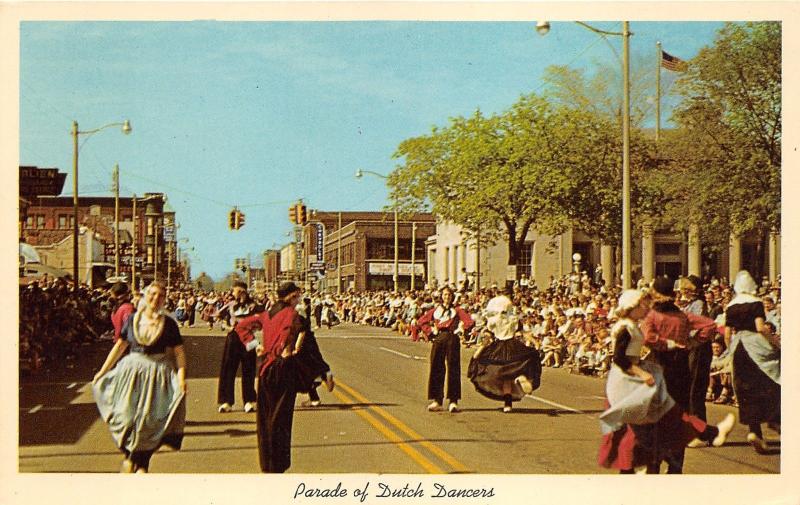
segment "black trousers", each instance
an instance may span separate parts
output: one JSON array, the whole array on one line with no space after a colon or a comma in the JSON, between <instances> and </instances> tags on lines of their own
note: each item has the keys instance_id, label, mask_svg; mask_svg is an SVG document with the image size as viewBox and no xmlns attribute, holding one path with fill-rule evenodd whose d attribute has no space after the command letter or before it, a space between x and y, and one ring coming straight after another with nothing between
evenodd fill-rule
<instances>
[{"instance_id":1,"label":"black trousers","mask_svg":"<svg viewBox=\"0 0 800 505\"><path fill-rule=\"evenodd\" d=\"M442 403L444 396L444 388L445 374L447 378L447 397L452 403L461 400L460 353L460 341L458 336L450 332L440 332L433 341L430 357L430 368L428 386L428 398Z\"/></svg>"},{"instance_id":2,"label":"black trousers","mask_svg":"<svg viewBox=\"0 0 800 505\"><path fill-rule=\"evenodd\" d=\"M259 380L257 417L256 422L260 470L265 473L283 473L291 466L291 442L294 406L297 393L295 372L293 368L292 358L285 359L278 357L264 372Z\"/></svg>"},{"instance_id":3,"label":"black trousers","mask_svg":"<svg viewBox=\"0 0 800 505\"><path fill-rule=\"evenodd\" d=\"M685 412L689 412L690 399L691 377L689 366L689 351L685 349L677 349L669 351L658 351L654 353L657 360L662 366L667 390L678 406ZM682 473L685 453L684 447L667 457L668 467L668 473Z\"/></svg>"},{"instance_id":4,"label":"black trousers","mask_svg":"<svg viewBox=\"0 0 800 505\"><path fill-rule=\"evenodd\" d=\"M234 330L227 334L223 355L218 386L218 404L227 403L231 405L235 403L234 387L236 375L240 364L242 368L242 381L241 385L243 402L256 402L255 382L256 366L256 355L255 350L247 351Z\"/></svg>"},{"instance_id":5,"label":"black trousers","mask_svg":"<svg viewBox=\"0 0 800 505\"><path fill-rule=\"evenodd\" d=\"M710 381L710 369L712 358L712 354L711 341L702 344L689 351L688 360L688 366L690 373L689 407L687 412L705 421L707 420L706 411L705 397Z\"/></svg>"},{"instance_id":6,"label":"black trousers","mask_svg":"<svg viewBox=\"0 0 800 505\"><path fill-rule=\"evenodd\" d=\"M691 375L689 367L689 352L684 349L676 349L669 351L655 351L654 353L657 360L662 366L666 385L670 395L683 410L690 413L689 404L691 381Z\"/></svg>"}]
</instances>

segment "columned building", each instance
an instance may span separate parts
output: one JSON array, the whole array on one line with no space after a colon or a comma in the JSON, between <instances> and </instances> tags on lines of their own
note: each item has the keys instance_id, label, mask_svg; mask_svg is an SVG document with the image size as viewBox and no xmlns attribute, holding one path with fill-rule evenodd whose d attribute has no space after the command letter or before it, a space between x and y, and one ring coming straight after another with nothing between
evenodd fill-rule
<instances>
[{"instance_id":1,"label":"columned building","mask_svg":"<svg viewBox=\"0 0 800 505\"><path fill-rule=\"evenodd\" d=\"M427 257L427 282L441 286L445 284L456 286L467 276L473 286L480 275L480 287L503 286L507 280L526 278L540 288L548 286L550 278L566 275L574 270L585 271L592 277L598 264L602 268L603 280L608 284L613 282L611 275L620 260L617 250L578 230L569 230L561 235L551 236L529 232L516 265L508 266L508 242L501 240L492 245L479 244L475 238L467 239L461 228L451 223L437 223L436 232L425 241ZM657 276L677 277L694 274L706 279L712 277L732 279L740 269L746 269L756 277L760 271L770 282L780 274L780 234L772 233L762 241L763 247L759 250L759 238L751 234L740 237L731 236L729 246L720 250L703 243L697 227L691 227L687 234L656 230L645 226L634 239L632 246L632 275L634 282L641 278L648 282Z\"/></svg>"}]
</instances>

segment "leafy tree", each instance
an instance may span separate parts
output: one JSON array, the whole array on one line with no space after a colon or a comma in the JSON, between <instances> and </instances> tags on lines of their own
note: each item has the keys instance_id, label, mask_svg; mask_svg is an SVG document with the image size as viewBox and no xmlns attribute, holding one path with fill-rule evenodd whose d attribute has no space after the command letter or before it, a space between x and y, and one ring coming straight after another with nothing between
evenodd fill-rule
<instances>
[{"instance_id":1,"label":"leafy tree","mask_svg":"<svg viewBox=\"0 0 800 505\"><path fill-rule=\"evenodd\" d=\"M559 144L553 141L552 131L560 127L551 120L554 111L542 97L532 95L522 98L507 112L487 117L479 111L467 118L462 117L452 118L446 128L433 128L430 134L402 141L393 157L404 160L391 174L388 182L392 190L392 195L405 210L430 210L441 219L460 225L471 235L479 233L483 243L491 243L502 237L508 241L509 265L516 265L525 237L531 229L553 232L562 230L566 224L565 216L555 197L564 190L565 176L552 161L556 156Z\"/></svg>"},{"instance_id":2,"label":"leafy tree","mask_svg":"<svg viewBox=\"0 0 800 505\"><path fill-rule=\"evenodd\" d=\"M672 203L666 214L678 228L694 221L700 225L704 239L724 245L730 232L741 235L751 231L757 237L759 257L763 255L765 238L770 230L780 230L781 171L781 25L776 22L728 23L718 33L714 45L703 49L690 63L689 72L677 83L677 91L684 98L672 117L680 127L665 150L671 159L668 168L676 175Z\"/></svg>"},{"instance_id":3,"label":"leafy tree","mask_svg":"<svg viewBox=\"0 0 800 505\"><path fill-rule=\"evenodd\" d=\"M493 242L501 238L508 241L509 265L515 265L529 229L551 234L561 233L572 226L599 237L607 244L621 244L621 142L619 125L591 111L553 105L543 97L532 94L522 97L505 112L487 118L479 111L469 118L453 118L446 128L433 128L430 134L403 141L394 156L404 161L391 175L389 181L393 196L404 209L422 210L429 208L442 219L461 225L473 236L479 231L483 242ZM636 173L649 164L649 145L637 135L632 140L632 173Z\"/></svg>"},{"instance_id":4,"label":"leafy tree","mask_svg":"<svg viewBox=\"0 0 800 505\"><path fill-rule=\"evenodd\" d=\"M206 291L210 291L214 289L214 283L213 279L204 272L203 272L195 279L194 284L197 288Z\"/></svg>"}]
</instances>

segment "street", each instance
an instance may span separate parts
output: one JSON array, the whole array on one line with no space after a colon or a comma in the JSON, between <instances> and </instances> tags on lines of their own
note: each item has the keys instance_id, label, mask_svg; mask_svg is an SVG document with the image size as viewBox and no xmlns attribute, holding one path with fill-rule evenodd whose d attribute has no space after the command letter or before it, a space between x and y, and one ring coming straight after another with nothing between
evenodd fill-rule
<instances>
[{"instance_id":1,"label":"street","mask_svg":"<svg viewBox=\"0 0 800 505\"><path fill-rule=\"evenodd\" d=\"M568 370L545 368L541 387L515 406L511 414L502 414L502 404L478 395L465 375L472 349L462 349L462 399L459 413L425 411L429 344L413 342L387 329L346 324L316 332L320 347L335 376L337 387L332 393L320 386L321 406L307 406L307 395L298 395L294 420L291 473L379 473L584 474L615 473L598 467L596 459L600 436L597 417L603 409L604 379L569 374ZM50 373L20 377L19 472L117 472L122 460L104 423L100 420L88 384L112 343L87 346L81 357ZM186 434L181 451L160 450L153 458L150 470L154 473L258 473L254 414L243 413L238 378L234 411L225 415L217 412L216 390L224 333L197 327L182 330L187 351L189 384ZM780 472L780 446L776 432L765 430L771 454L759 457L745 440L746 427L737 424L723 448L687 449L684 472L688 474L767 474ZM708 404L708 416L711 423L719 422L733 407Z\"/></svg>"}]
</instances>

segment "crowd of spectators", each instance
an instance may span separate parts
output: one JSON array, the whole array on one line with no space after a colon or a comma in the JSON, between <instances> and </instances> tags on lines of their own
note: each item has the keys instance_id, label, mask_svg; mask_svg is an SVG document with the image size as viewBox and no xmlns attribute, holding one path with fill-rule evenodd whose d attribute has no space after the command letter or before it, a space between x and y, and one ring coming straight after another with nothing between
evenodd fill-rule
<instances>
[{"instance_id":1,"label":"crowd of spectators","mask_svg":"<svg viewBox=\"0 0 800 505\"><path fill-rule=\"evenodd\" d=\"M77 293L73 292L71 283L63 279L49 278L45 276L41 280L33 281L19 289L19 355L21 367L35 369L64 360L71 360L78 356L82 344L97 341L112 330L110 319L111 306L105 290L79 286Z\"/></svg>"},{"instance_id":2,"label":"crowd of spectators","mask_svg":"<svg viewBox=\"0 0 800 505\"><path fill-rule=\"evenodd\" d=\"M613 340L610 335L610 328L616 320L615 307L620 291L619 287L608 288L584 273L578 277L574 274L551 280L547 288L541 289L527 283L515 283L511 297L520 319L516 337L540 351L543 366L568 369L572 373L604 377L611 366ZM312 299L312 306L329 308L337 314L335 318L352 323L390 328L416 341L425 342L424 335L416 331L415 320L438 302L438 286L426 286L421 290L396 293L386 291L317 296ZM718 332L713 341L714 360L707 400L720 404L735 404L728 360L725 359L724 326L724 308L734 295L725 279L708 278L703 287L705 298L703 312L717 322ZM456 302L469 312L476 323L471 332L463 336L463 346L470 347L491 336L485 329L484 309L488 301L503 290L497 286L473 290L452 286L457 291ZM769 324L780 335L780 280L770 283L764 278L761 291ZM682 308L692 301L692 297L680 288L682 280L676 280L676 304Z\"/></svg>"},{"instance_id":3,"label":"crowd of spectators","mask_svg":"<svg viewBox=\"0 0 800 505\"><path fill-rule=\"evenodd\" d=\"M610 329L616 319L614 311L620 287L606 287L585 274L552 279L543 290L526 282L514 284L511 297L520 320L516 336L527 345L538 349L545 367L565 368L574 373L603 377L609 371L613 350ZM80 286L76 297L69 283L61 279L43 279L20 287L20 360L33 368L76 355L81 344L110 337L110 303L104 290ZM416 319L437 304L440 286L430 285L420 290L397 293L387 291L334 294L306 294L310 302L312 323L317 327L331 327L341 322L390 328L416 341L425 342L425 336L415 328ZM225 330L230 329L230 315L226 308L232 300L232 294L189 289L170 291L166 308L182 326L203 326ZM711 278L704 285L706 315L717 321L720 332L713 342L714 360L707 399L716 403L735 403L728 362L724 358L724 308L734 294L726 281ZM456 302L470 314L476 323L470 332L462 336L463 346L471 347L490 337L483 312L487 302L505 289L497 286L471 290L456 285ZM764 282L761 293L769 323L780 335L780 280L772 284ZM271 294L255 295L256 303L266 307L272 300ZM676 300L679 307L691 301L679 295ZM138 300L138 294L134 294L134 306Z\"/></svg>"}]
</instances>

